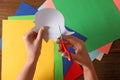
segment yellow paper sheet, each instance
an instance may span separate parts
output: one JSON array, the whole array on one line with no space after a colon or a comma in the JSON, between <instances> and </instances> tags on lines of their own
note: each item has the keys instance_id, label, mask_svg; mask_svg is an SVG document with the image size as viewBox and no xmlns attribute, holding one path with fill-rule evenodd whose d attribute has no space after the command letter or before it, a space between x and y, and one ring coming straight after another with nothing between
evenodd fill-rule
<instances>
[{"instance_id":1,"label":"yellow paper sheet","mask_svg":"<svg viewBox=\"0 0 120 80\"><path fill-rule=\"evenodd\" d=\"M34 26L34 24L32 20L4 20L3 23L3 30L2 37L3 41L2 52L3 53L2 58L2 80L16 80L17 75L18 75L22 68L25 63L27 55L23 39L23 35L28 31ZM44 40L42 44L42 49L40 57L38 61L36 70L34 78L34 80L54 80L54 42L51 40L47 43L46 44Z\"/></svg>"}]
</instances>

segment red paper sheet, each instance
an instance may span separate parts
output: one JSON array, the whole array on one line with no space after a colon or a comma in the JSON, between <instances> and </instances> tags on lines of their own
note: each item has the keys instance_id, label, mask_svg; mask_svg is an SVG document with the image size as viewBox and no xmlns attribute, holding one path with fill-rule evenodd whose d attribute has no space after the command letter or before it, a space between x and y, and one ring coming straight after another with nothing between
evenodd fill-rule
<instances>
[{"instance_id":1,"label":"red paper sheet","mask_svg":"<svg viewBox=\"0 0 120 80\"><path fill-rule=\"evenodd\" d=\"M113 0L117 8L119 13L120 13L120 0Z\"/></svg>"},{"instance_id":2,"label":"red paper sheet","mask_svg":"<svg viewBox=\"0 0 120 80\"><path fill-rule=\"evenodd\" d=\"M67 74L64 78L64 80L74 80L83 74L83 70L81 69L80 65L75 62L74 61L70 68L68 72L67 73Z\"/></svg>"}]
</instances>

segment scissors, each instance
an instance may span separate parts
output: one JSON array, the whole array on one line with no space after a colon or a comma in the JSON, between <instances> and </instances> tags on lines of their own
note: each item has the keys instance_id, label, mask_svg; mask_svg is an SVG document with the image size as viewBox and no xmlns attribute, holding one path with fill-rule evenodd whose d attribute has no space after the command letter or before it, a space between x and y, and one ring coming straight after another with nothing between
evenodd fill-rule
<instances>
[{"instance_id":1,"label":"scissors","mask_svg":"<svg viewBox=\"0 0 120 80\"><path fill-rule=\"evenodd\" d=\"M58 42L60 49L60 51L67 53L67 54L69 58L69 59L67 60L72 61L72 56L65 43L63 40L61 30L59 25L59 29L60 33L61 34L59 44Z\"/></svg>"}]
</instances>

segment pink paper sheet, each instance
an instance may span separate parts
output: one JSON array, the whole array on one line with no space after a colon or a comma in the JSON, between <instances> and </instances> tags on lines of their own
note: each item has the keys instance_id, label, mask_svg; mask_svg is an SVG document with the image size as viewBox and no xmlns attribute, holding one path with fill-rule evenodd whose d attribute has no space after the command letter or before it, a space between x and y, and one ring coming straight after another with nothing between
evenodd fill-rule
<instances>
[{"instance_id":1,"label":"pink paper sheet","mask_svg":"<svg viewBox=\"0 0 120 80\"><path fill-rule=\"evenodd\" d=\"M47 0L46 3L45 8L55 8L54 4L53 4L52 0Z\"/></svg>"},{"instance_id":2,"label":"pink paper sheet","mask_svg":"<svg viewBox=\"0 0 120 80\"><path fill-rule=\"evenodd\" d=\"M99 51L105 54L108 54L113 42L112 42L108 43L108 44L97 49Z\"/></svg>"},{"instance_id":3,"label":"pink paper sheet","mask_svg":"<svg viewBox=\"0 0 120 80\"><path fill-rule=\"evenodd\" d=\"M113 0L117 8L119 13L120 13L120 0Z\"/></svg>"}]
</instances>

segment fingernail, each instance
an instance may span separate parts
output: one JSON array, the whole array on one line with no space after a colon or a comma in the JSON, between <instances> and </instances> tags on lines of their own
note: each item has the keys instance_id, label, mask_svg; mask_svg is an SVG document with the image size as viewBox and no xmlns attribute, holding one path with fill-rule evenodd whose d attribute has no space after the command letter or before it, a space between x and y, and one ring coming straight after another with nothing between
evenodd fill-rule
<instances>
[{"instance_id":1,"label":"fingernail","mask_svg":"<svg viewBox=\"0 0 120 80\"><path fill-rule=\"evenodd\" d=\"M46 28L42 27L41 26L41 30L44 30Z\"/></svg>"}]
</instances>

